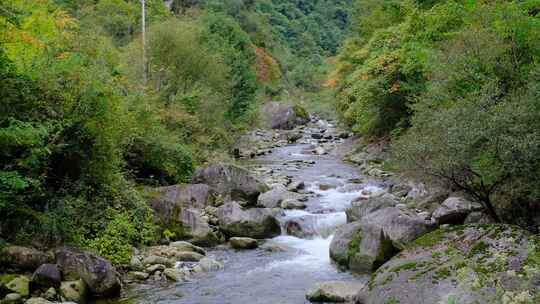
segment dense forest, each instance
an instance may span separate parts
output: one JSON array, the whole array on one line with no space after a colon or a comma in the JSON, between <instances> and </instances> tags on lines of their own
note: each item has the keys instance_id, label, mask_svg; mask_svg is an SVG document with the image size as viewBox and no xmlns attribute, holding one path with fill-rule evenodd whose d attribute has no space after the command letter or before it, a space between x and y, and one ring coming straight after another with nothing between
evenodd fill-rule
<instances>
[{"instance_id":1,"label":"dense forest","mask_svg":"<svg viewBox=\"0 0 540 304\"><path fill-rule=\"evenodd\" d=\"M40 245L70 242L94 249L118 262L127 260L132 245L148 243L160 238L154 232L151 213L140 190L145 186L168 185L189 181L194 168L211 160L225 158L236 135L254 123L258 106L269 98L288 98L295 91L316 91L324 78L324 59L335 54L348 29L351 1L285 1L281 0L233 1L146 1L146 46L143 53L141 37L141 6L138 0L113 0L87 1L51 0L43 1L3 0L0 7L0 146L0 237L10 242Z\"/></svg>"},{"instance_id":2,"label":"dense forest","mask_svg":"<svg viewBox=\"0 0 540 304\"><path fill-rule=\"evenodd\" d=\"M373 139L391 140L393 156L385 165L422 179L444 184L467 193L484 204L494 219L518 224L536 230L539 218L537 205L540 198L538 187L540 172L540 85L540 1L384 1L358 0L351 37L340 52L336 69L329 77L328 84L335 88L337 106L345 122L360 134Z\"/></svg>"},{"instance_id":3,"label":"dense forest","mask_svg":"<svg viewBox=\"0 0 540 304\"><path fill-rule=\"evenodd\" d=\"M418 304L533 304L540 300L540 0L0 0L0 304L85 303L97 299L112 303L293 303Z\"/></svg>"}]
</instances>

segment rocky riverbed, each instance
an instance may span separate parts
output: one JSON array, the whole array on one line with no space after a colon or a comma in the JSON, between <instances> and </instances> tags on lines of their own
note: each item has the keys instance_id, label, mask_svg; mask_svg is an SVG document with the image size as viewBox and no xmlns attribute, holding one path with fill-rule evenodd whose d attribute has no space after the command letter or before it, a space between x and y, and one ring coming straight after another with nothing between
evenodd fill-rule
<instances>
[{"instance_id":1,"label":"rocky riverbed","mask_svg":"<svg viewBox=\"0 0 540 304\"><path fill-rule=\"evenodd\" d=\"M374 304L401 303L479 303L526 304L539 303L540 269L540 239L516 227L495 224L483 211L482 206L462 193L439 187L429 187L384 170L384 144L363 144L328 121L313 118L308 122L295 116L294 109L284 108L278 121L270 124L286 129L256 130L239 139L234 153L238 159L236 164L214 164L196 171L192 184L148 189L148 197L164 236L161 245L135 250L130 264L116 269L107 261L90 253L67 247L48 254L27 248L12 247L3 250L2 263L26 271L25 275L4 276L0 288L5 303L21 303L28 298L36 303L63 301L86 303L89 298L121 295L120 303L177 303L181 304L274 303L292 304L313 302Z\"/></svg>"}]
</instances>

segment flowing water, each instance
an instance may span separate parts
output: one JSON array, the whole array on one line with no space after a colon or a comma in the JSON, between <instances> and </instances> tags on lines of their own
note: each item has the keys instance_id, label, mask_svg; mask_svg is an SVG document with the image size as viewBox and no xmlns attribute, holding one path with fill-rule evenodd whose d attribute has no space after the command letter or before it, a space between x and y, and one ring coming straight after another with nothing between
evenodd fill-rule
<instances>
[{"instance_id":1,"label":"flowing water","mask_svg":"<svg viewBox=\"0 0 540 304\"><path fill-rule=\"evenodd\" d=\"M280 220L283 226L291 220L302 219L314 232L307 237L303 238L287 235L284 227L282 235L271 240L275 246L289 248L284 251L268 251L261 249L246 251L237 251L223 247L210 250L208 255L224 263L226 269L216 272L197 275L191 282L159 287L154 285L140 286L129 292L137 303L219 304L247 303L252 304L293 304L306 303L305 292L319 282L334 280L362 280L367 281L367 277L354 277L347 273L339 271L331 262L329 256L329 246L336 228L346 223L345 209L350 205L351 200L361 195L362 190L367 189L372 192L381 190L373 183L354 184L348 181L362 176L354 167L346 164L332 156L320 156L301 154L305 146L299 144L274 149L274 153L258 158L250 167L263 166L283 175L287 175L295 181L304 181L312 194L306 203L308 207L304 210L286 210ZM294 161L301 161L306 166L296 167L287 166Z\"/></svg>"}]
</instances>

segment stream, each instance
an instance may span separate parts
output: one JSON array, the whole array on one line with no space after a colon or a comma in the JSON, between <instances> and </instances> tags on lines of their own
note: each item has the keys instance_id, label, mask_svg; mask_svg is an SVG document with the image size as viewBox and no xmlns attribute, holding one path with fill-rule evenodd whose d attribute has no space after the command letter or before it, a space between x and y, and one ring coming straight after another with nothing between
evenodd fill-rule
<instances>
[{"instance_id":1,"label":"stream","mask_svg":"<svg viewBox=\"0 0 540 304\"><path fill-rule=\"evenodd\" d=\"M330 261L329 248L333 234L337 227L346 223L345 211L353 199L361 195L363 190L368 190L373 193L381 190L374 181L367 181L354 166L342 162L338 157L330 155L318 155L303 153L309 145L300 143L274 148L272 153L258 157L245 165L253 170L258 170L264 174L279 174L295 181L303 181L306 186L304 192L309 193L305 210L285 210L280 219L283 234L268 241L272 246L266 248L276 248L280 250L269 250L264 247L254 250L238 251L222 246L209 250L207 255L225 264L223 271L199 274L190 282L160 287L153 285L140 285L128 292L129 296L136 303L218 304L248 303L253 304L291 304L308 303L305 297L306 291L313 287L316 283L335 280L346 281L367 281L368 277L354 277L348 273L339 271ZM299 223L308 233L299 237L287 235L287 224L292 221Z\"/></svg>"}]
</instances>

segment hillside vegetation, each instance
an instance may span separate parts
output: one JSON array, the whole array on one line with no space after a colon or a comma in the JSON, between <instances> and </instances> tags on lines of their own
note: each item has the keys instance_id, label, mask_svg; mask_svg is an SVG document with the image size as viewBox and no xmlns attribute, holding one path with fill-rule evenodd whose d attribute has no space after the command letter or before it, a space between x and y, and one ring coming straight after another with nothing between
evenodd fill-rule
<instances>
[{"instance_id":1,"label":"hillside vegetation","mask_svg":"<svg viewBox=\"0 0 540 304\"><path fill-rule=\"evenodd\" d=\"M330 75L328 81L336 90L337 106L344 121L358 133L373 139L391 139L394 157L387 165L421 178L449 185L455 190L463 191L484 204L493 218L527 226L537 226L540 218L538 213L540 165L540 2L535 0L515 1L450 0L430 1L391 0L387 1L357 0L353 34L339 54L335 71Z\"/></svg>"},{"instance_id":2,"label":"hillside vegetation","mask_svg":"<svg viewBox=\"0 0 540 304\"><path fill-rule=\"evenodd\" d=\"M67 242L89 247L118 263L126 262L132 245L151 243L158 239L152 221L152 213L140 191L143 186L169 185L189 181L195 168L210 160L225 157L237 133L255 124L258 105L270 98L277 98L295 90L317 90L324 70L319 68L326 57L335 54L349 27L350 0L334 1L273 0L197 1L174 0L170 9L160 0L146 0L146 45L144 58L141 37L141 9L139 0L47 0L35 1L0 1L0 175L0 240L44 246Z\"/></svg>"}]
</instances>

